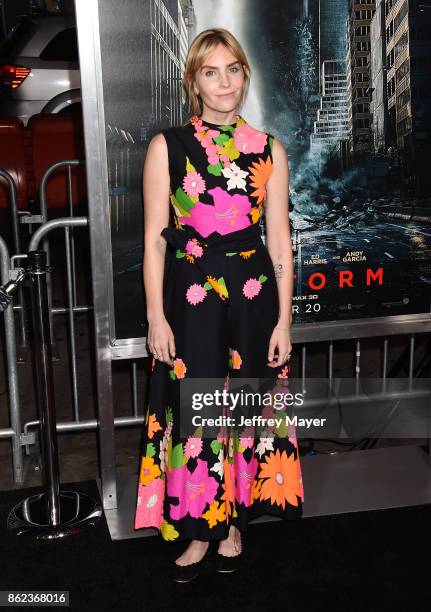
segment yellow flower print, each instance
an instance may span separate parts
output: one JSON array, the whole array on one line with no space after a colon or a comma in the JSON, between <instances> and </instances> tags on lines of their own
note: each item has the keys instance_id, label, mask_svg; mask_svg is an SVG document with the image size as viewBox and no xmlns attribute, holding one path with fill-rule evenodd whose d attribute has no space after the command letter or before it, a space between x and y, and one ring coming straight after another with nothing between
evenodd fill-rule
<instances>
[{"instance_id":1,"label":"yellow flower print","mask_svg":"<svg viewBox=\"0 0 431 612\"><path fill-rule=\"evenodd\" d=\"M225 507L225 502L221 503L219 508L219 501L214 501L210 506L207 512L202 515L202 518L205 518L208 522L210 528L214 527L217 523L226 520Z\"/></svg>"},{"instance_id":2,"label":"yellow flower print","mask_svg":"<svg viewBox=\"0 0 431 612\"><path fill-rule=\"evenodd\" d=\"M242 251L239 253L241 257L242 257L245 259L251 258L249 257L256 252L256 249L251 249L253 250L243 251Z\"/></svg>"},{"instance_id":3,"label":"yellow flower print","mask_svg":"<svg viewBox=\"0 0 431 612\"><path fill-rule=\"evenodd\" d=\"M179 535L179 532L175 529L173 525L169 524L166 520L163 520L160 527L161 534L164 540L169 541L175 540Z\"/></svg>"},{"instance_id":4,"label":"yellow flower print","mask_svg":"<svg viewBox=\"0 0 431 612\"><path fill-rule=\"evenodd\" d=\"M147 485L153 480L161 475L160 469L158 465L154 464L154 458L147 456L143 456L141 462L140 481L143 485Z\"/></svg>"},{"instance_id":5,"label":"yellow flower print","mask_svg":"<svg viewBox=\"0 0 431 612\"><path fill-rule=\"evenodd\" d=\"M218 151L219 156L220 155L224 154L228 156L231 161L235 160L236 159L240 156L240 153L234 143L234 139L232 137L225 141L225 142L221 150Z\"/></svg>"}]
</instances>

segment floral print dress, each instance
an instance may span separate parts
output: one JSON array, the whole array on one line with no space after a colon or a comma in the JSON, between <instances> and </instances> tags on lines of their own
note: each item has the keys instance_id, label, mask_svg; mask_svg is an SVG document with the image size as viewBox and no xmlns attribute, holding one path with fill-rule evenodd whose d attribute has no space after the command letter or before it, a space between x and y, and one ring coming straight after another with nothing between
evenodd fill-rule
<instances>
[{"instance_id":1,"label":"floral print dress","mask_svg":"<svg viewBox=\"0 0 431 612\"><path fill-rule=\"evenodd\" d=\"M156 527L167 542L188 539L215 540L226 538L231 524L244 531L250 520L266 514L292 520L302 517L304 494L295 426L282 419L276 424L268 419L286 414L271 403L260 410L262 420L243 427L222 423L215 433L204 425L184 433L184 422L192 413L181 401L181 384L193 380L223 380L223 389L229 390L234 380L248 378L270 381L270 397L288 392L289 367L286 363L274 369L266 365L269 341L278 319L278 292L272 261L260 235L259 225L264 209L267 182L273 167L272 149L273 135L251 127L242 116L237 115L235 123L224 125L205 122L195 115L186 125L163 129L169 156L171 225L162 230L172 257L166 269L163 298L164 312L174 334L176 351L173 367L153 358L149 385L138 482L134 529ZM219 409L220 416L233 414L224 403Z\"/></svg>"}]
</instances>

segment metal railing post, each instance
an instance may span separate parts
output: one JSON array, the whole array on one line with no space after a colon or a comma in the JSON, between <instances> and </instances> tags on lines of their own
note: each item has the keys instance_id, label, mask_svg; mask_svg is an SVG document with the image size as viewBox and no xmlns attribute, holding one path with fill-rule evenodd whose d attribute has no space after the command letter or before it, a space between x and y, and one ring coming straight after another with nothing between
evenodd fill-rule
<instances>
[{"instance_id":1,"label":"metal railing post","mask_svg":"<svg viewBox=\"0 0 431 612\"><path fill-rule=\"evenodd\" d=\"M16 347L15 326L13 308L8 308L4 313L5 326L6 356L6 367L9 392L9 400L10 420L13 431L13 435L11 440L12 446L12 454L14 481L18 484L23 483L23 450L20 442L21 430L21 421L18 378L17 371ZM0 235L0 272L1 282L3 285L7 283L11 280L9 274L10 268L9 264L10 260L7 245Z\"/></svg>"}]
</instances>

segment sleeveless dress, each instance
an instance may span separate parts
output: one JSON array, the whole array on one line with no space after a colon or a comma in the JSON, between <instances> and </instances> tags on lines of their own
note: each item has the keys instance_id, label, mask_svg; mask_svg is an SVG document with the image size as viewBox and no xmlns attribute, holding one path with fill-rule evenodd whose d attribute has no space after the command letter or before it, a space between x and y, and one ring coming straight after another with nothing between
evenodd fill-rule
<instances>
[{"instance_id":1,"label":"sleeveless dress","mask_svg":"<svg viewBox=\"0 0 431 612\"><path fill-rule=\"evenodd\" d=\"M261 237L260 224L264 210L267 183L273 167L272 149L273 135L251 127L240 114L233 124L223 125L204 122L196 115L187 124L162 130L168 147L170 182L170 210L173 224L162 230L172 260L165 270L163 302L165 316L174 334L176 351L173 367L153 357L148 393L138 481L134 528L156 527L167 542L189 539L216 540L227 538L231 523L244 532L250 520L266 515L292 520L301 518L304 493L295 424L283 417L290 413L285 404L278 405L273 401L288 393L288 361L275 369L267 365L269 339L278 320L279 308L277 285L272 261ZM261 397L271 398L270 404L251 409L248 404L240 413L225 394L221 403L198 408L195 398L204 398L203 391L227 393L236 382L237 398L244 395L238 391L244 381L264 381L258 388ZM190 397L196 388L202 392L194 396Z\"/></svg>"}]
</instances>

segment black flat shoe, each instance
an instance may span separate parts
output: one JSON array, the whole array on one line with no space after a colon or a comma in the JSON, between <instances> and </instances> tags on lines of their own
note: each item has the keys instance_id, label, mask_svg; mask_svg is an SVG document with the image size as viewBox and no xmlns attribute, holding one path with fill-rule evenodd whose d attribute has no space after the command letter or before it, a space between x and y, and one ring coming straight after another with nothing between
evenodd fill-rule
<instances>
[{"instance_id":1,"label":"black flat shoe","mask_svg":"<svg viewBox=\"0 0 431 612\"><path fill-rule=\"evenodd\" d=\"M196 578L200 573L206 561L210 546L208 546L207 550L203 556L201 560L187 565L180 565L174 562L173 575L173 580L178 583L185 583L190 582Z\"/></svg>"},{"instance_id":2,"label":"black flat shoe","mask_svg":"<svg viewBox=\"0 0 431 612\"><path fill-rule=\"evenodd\" d=\"M215 556L215 568L218 573L232 573L239 569L243 556L243 546L244 546L242 533L241 536L241 549L239 553L233 556L227 556L222 554L217 551L217 553Z\"/></svg>"},{"instance_id":3,"label":"black flat shoe","mask_svg":"<svg viewBox=\"0 0 431 612\"><path fill-rule=\"evenodd\" d=\"M219 553L216 554L215 563L215 568L218 573L232 573L238 570L240 566L242 559L242 552L237 555L233 556L226 556Z\"/></svg>"}]
</instances>

